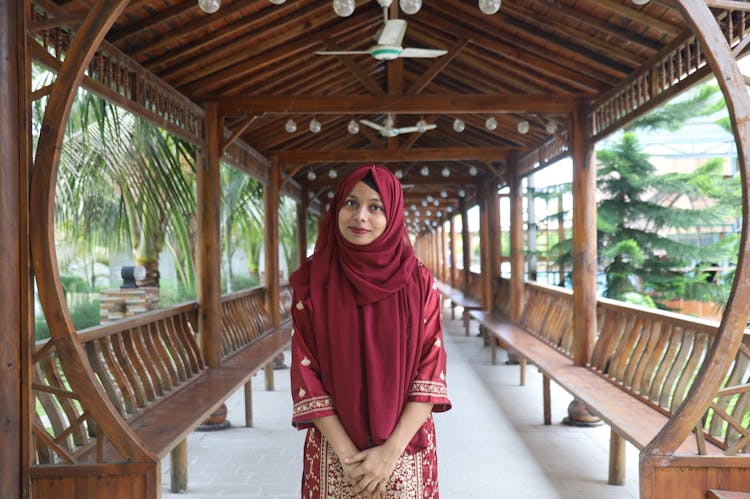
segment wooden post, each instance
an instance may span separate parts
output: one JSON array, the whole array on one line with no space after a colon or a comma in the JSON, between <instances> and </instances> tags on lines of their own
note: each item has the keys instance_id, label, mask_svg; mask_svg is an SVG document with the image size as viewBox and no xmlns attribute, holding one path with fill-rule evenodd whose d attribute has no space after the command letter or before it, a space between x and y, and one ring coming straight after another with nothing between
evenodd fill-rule
<instances>
[{"instance_id":1,"label":"wooden post","mask_svg":"<svg viewBox=\"0 0 750 499\"><path fill-rule=\"evenodd\" d=\"M462 290L466 296L470 296L470 277L471 255L471 238L469 230L468 211L465 197L461 197L459 200L459 207L462 219L462 234L463 256L463 288Z\"/></svg>"},{"instance_id":2,"label":"wooden post","mask_svg":"<svg viewBox=\"0 0 750 499\"><path fill-rule=\"evenodd\" d=\"M441 246L440 250L441 256L441 272L442 276L441 280L445 283L449 281L449 268L448 264L449 260L448 253L448 236L446 228L444 222L440 226L441 242Z\"/></svg>"},{"instance_id":3,"label":"wooden post","mask_svg":"<svg viewBox=\"0 0 750 499\"><path fill-rule=\"evenodd\" d=\"M450 260L449 265L450 277L449 282L450 286L455 288L456 281L457 265L456 255L457 253L457 245L455 225L455 217L451 216L449 220L450 240Z\"/></svg>"},{"instance_id":4,"label":"wooden post","mask_svg":"<svg viewBox=\"0 0 750 499\"><path fill-rule=\"evenodd\" d=\"M480 202L480 249L481 271L481 290L480 303L483 310L489 310L491 298L491 286L492 274L490 260L490 241L492 237L490 233L488 189L480 183L478 187Z\"/></svg>"},{"instance_id":5,"label":"wooden post","mask_svg":"<svg viewBox=\"0 0 750 499\"><path fill-rule=\"evenodd\" d=\"M302 265L306 259L307 251L307 215L309 204L309 199L307 195L308 190L303 190L300 202L297 207L297 257L298 265Z\"/></svg>"},{"instance_id":6,"label":"wooden post","mask_svg":"<svg viewBox=\"0 0 750 499\"><path fill-rule=\"evenodd\" d=\"M611 428L609 462L609 472L608 483L612 485L623 485L625 480L626 464L626 440L612 429Z\"/></svg>"},{"instance_id":7,"label":"wooden post","mask_svg":"<svg viewBox=\"0 0 750 499\"><path fill-rule=\"evenodd\" d=\"M521 188L521 179L514 174L510 183L510 194L511 228L510 232L511 260L511 276L510 297L511 305L510 309L512 321L517 323L520 319L522 313L524 302L524 277L523 238L523 199L520 192Z\"/></svg>"},{"instance_id":8,"label":"wooden post","mask_svg":"<svg viewBox=\"0 0 750 499\"><path fill-rule=\"evenodd\" d=\"M497 182L494 178L487 182L487 204L489 231L489 243L488 270L490 280L488 310L495 311L495 301L500 273L500 213L499 209L498 186Z\"/></svg>"},{"instance_id":9,"label":"wooden post","mask_svg":"<svg viewBox=\"0 0 750 499\"><path fill-rule=\"evenodd\" d=\"M562 193L558 197L558 243L565 240L565 234L564 219L563 210L564 206ZM565 266L561 263L559 270L559 286L564 286L565 280ZM562 256L563 248L562 250L562 245L559 245L559 256Z\"/></svg>"},{"instance_id":10,"label":"wooden post","mask_svg":"<svg viewBox=\"0 0 750 499\"><path fill-rule=\"evenodd\" d=\"M252 396L252 378L250 378L246 384L245 382L244 389L245 417L245 427L253 427Z\"/></svg>"},{"instance_id":11,"label":"wooden post","mask_svg":"<svg viewBox=\"0 0 750 499\"><path fill-rule=\"evenodd\" d=\"M215 102L206 105L206 146L202 160L198 157L197 174L197 210L198 214L199 256L198 275L199 327L202 351L208 366L215 368L220 366L222 349L221 334L220 243L220 176L221 118L218 114Z\"/></svg>"},{"instance_id":12,"label":"wooden post","mask_svg":"<svg viewBox=\"0 0 750 499\"><path fill-rule=\"evenodd\" d=\"M274 328L278 328L281 322L280 311L280 294L279 259L278 255L279 245L279 214L281 179L281 165L278 157L274 156L270 172L269 185L264 189L265 241L265 274L266 296L266 306ZM264 368L266 390L274 390L273 369L273 362L269 362Z\"/></svg>"},{"instance_id":13,"label":"wooden post","mask_svg":"<svg viewBox=\"0 0 750 499\"><path fill-rule=\"evenodd\" d=\"M574 336L573 355L575 365L585 365L589 359L596 337L596 305L597 301L596 286L597 259L596 204L596 165L591 161L592 149L587 137L584 105L578 104L572 117L571 130L571 143L573 163L573 193L574 207L573 230L573 253Z\"/></svg>"},{"instance_id":14,"label":"wooden post","mask_svg":"<svg viewBox=\"0 0 750 499\"><path fill-rule=\"evenodd\" d=\"M28 86L26 75L25 12L22 7L26 2L0 2L0 74L0 114L3 124L0 128L0 230L4 243L0 245L0 267L3 277L0 281L0 315L4 318L0 334L0 435L0 497L23 497L24 477L30 463L30 444L23 435L31 435L27 422L33 420L30 416L30 351L33 335L28 334L29 301L28 216L28 177L29 145L26 119L29 111L26 90Z\"/></svg>"}]
</instances>

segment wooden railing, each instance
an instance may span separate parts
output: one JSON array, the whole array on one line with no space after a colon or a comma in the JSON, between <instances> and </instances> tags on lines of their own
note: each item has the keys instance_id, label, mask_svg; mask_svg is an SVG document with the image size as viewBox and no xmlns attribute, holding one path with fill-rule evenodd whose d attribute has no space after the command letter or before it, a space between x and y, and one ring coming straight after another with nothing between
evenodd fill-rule
<instances>
[{"instance_id":1,"label":"wooden railing","mask_svg":"<svg viewBox=\"0 0 750 499\"><path fill-rule=\"evenodd\" d=\"M127 421L137 416L164 397L190 381L206 369L206 364L196 341L198 303L190 302L80 331L78 338L89 362L91 376L120 416ZM36 465L51 464L74 464L82 462L102 462L103 439L98 438L97 424L78 394L74 393L67 382L61 359L52 339L37 342L33 359L33 388L36 412L33 423L34 451L33 461ZM222 341L224 358L259 339L272 330L271 320L264 306L265 288L259 287L222 297ZM291 289L282 285L281 297L282 320L291 314Z\"/></svg>"},{"instance_id":2,"label":"wooden railing","mask_svg":"<svg viewBox=\"0 0 750 499\"><path fill-rule=\"evenodd\" d=\"M599 297L597 304L597 340L587 367L603 377L666 415L671 416L688 397L699 395L689 392L696 380L708 366L704 366L710 349L719 329L718 323L660 310L641 307ZM705 453L705 440L723 449L727 456L750 452L750 334L745 334L742 343L718 393L708 397L711 401L706 407L701 430L695 433L700 453ZM528 282L525 286L525 303L520 325L572 358L573 330L573 293L567 289ZM510 285L508 279L500 279L496 305L506 301Z\"/></svg>"}]
</instances>

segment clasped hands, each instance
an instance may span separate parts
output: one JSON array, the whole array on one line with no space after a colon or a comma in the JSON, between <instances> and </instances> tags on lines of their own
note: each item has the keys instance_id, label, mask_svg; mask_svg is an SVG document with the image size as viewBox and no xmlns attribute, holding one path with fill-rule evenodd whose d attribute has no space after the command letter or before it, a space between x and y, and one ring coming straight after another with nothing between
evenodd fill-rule
<instances>
[{"instance_id":1,"label":"clasped hands","mask_svg":"<svg viewBox=\"0 0 750 499\"><path fill-rule=\"evenodd\" d=\"M363 497L367 499L385 499L387 491L386 487L400 457L400 453L392 449L387 443L382 445L367 449L342 460L342 464L345 478L351 483L355 497Z\"/></svg>"}]
</instances>

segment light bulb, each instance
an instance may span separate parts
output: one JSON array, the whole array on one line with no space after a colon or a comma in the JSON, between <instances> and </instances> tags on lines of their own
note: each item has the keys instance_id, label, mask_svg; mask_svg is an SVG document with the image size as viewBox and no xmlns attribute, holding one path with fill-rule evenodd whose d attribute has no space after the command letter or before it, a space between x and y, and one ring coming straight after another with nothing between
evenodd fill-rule
<instances>
[{"instance_id":1,"label":"light bulb","mask_svg":"<svg viewBox=\"0 0 750 499\"><path fill-rule=\"evenodd\" d=\"M327 196L329 199L333 199L335 195L333 191L328 191Z\"/></svg>"},{"instance_id":2,"label":"light bulb","mask_svg":"<svg viewBox=\"0 0 750 499\"><path fill-rule=\"evenodd\" d=\"M312 200L315 196L315 193L311 191L308 191L308 199Z\"/></svg>"},{"instance_id":3,"label":"light bulb","mask_svg":"<svg viewBox=\"0 0 750 499\"><path fill-rule=\"evenodd\" d=\"M430 210L426 210L425 215L428 217L432 216L432 211Z\"/></svg>"},{"instance_id":4,"label":"light bulb","mask_svg":"<svg viewBox=\"0 0 750 499\"><path fill-rule=\"evenodd\" d=\"M437 217L442 217L443 213L442 215L442 211L438 210L436 214Z\"/></svg>"},{"instance_id":5,"label":"light bulb","mask_svg":"<svg viewBox=\"0 0 750 499\"><path fill-rule=\"evenodd\" d=\"M477 168L473 166L469 168L469 174L472 176L476 176L477 174Z\"/></svg>"},{"instance_id":6,"label":"light bulb","mask_svg":"<svg viewBox=\"0 0 750 499\"><path fill-rule=\"evenodd\" d=\"M420 119L416 124L416 126L417 130L421 133L423 133L427 131L428 124L427 123L424 119Z\"/></svg>"},{"instance_id":7,"label":"light bulb","mask_svg":"<svg viewBox=\"0 0 750 499\"><path fill-rule=\"evenodd\" d=\"M336 14L341 17L347 17L351 15L355 9L355 4L354 0L333 0L333 8Z\"/></svg>"},{"instance_id":8,"label":"light bulb","mask_svg":"<svg viewBox=\"0 0 750 499\"><path fill-rule=\"evenodd\" d=\"M280 5L284 3L285 3L286 0L268 0L272 3L276 5Z\"/></svg>"},{"instance_id":9,"label":"light bulb","mask_svg":"<svg viewBox=\"0 0 750 499\"><path fill-rule=\"evenodd\" d=\"M353 135L358 133L359 131L359 126L356 120L353 119L348 123L347 128L348 132Z\"/></svg>"},{"instance_id":10,"label":"light bulb","mask_svg":"<svg viewBox=\"0 0 750 499\"><path fill-rule=\"evenodd\" d=\"M422 206L426 208L428 205L426 201L424 199L421 204L422 204Z\"/></svg>"},{"instance_id":11,"label":"light bulb","mask_svg":"<svg viewBox=\"0 0 750 499\"><path fill-rule=\"evenodd\" d=\"M436 198L434 201L433 199L433 205L435 206L439 206L439 202Z\"/></svg>"},{"instance_id":12,"label":"light bulb","mask_svg":"<svg viewBox=\"0 0 750 499\"><path fill-rule=\"evenodd\" d=\"M429 169L427 166L423 166L420 171L421 175L424 176L428 176L429 174Z\"/></svg>"},{"instance_id":13,"label":"light bulb","mask_svg":"<svg viewBox=\"0 0 750 499\"><path fill-rule=\"evenodd\" d=\"M294 120L290 118L286 122L284 127L285 129L288 133L292 133L296 132L297 128L297 126Z\"/></svg>"},{"instance_id":14,"label":"light bulb","mask_svg":"<svg viewBox=\"0 0 750 499\"><path fill-rule=\"evenodd\" d=\"M557 130L558 126L556 122L554 121L549 121L545 126L545 130L550 134L554 134Z\"/></svg>"},{"instance_id":15,"label":"light bulb","mask_svg":"<svg viewBox=\"0 0 750 499\"><path fill-rule=\"evenodd\" d=\"M321 131L321 125L319 121L314 118L310 120L309 127L310 132L315 133L317 133Z\"/></svg>"},{"instance_id":16,"label":"light bulb","mask_svg":"<svg viewBox=\"0 0 750 499\"><path fill-rule=\"evenodd\" d=\"M200 9L204 12L208 14L212 14L218 11L221 5L221 0L198 0L198 4Z\"/></svg>"},{"instance_id":17,"label":"light bulb","mask_svg":"<svg viewBox=\"0 0 750 499\"><path fill-rule=\"evenodd\" d=\"M458 191L458 196L462 198L465 197L466 194L464 190L463 189Z\"/></svg>"},{"instance_id":18,"label":"light bulb","mask_svg":"<svg viewBox=\"0 0 750 499\"><path fill-rule=\"evenodd\" d=\"M517 131L521 134L525 134L529 132L530 126L529 122L526 120L522 120L524 121L520 121L517 125Z\"/></svg>"},{"instance_id":19,"label":"light bulb","mask_svg":"<svg viewBox=\"0 0 750 499\"><path fill-rule=\"evenodd\" d=\"M632 0L633 3L637 5L643 5L647 4L650 0Z\"/></svg>"},{"instance_id":20,"label":"light bulb","mask_svg":"<svg viewBox=\"0 0 750 499\"><path fill-rule=\"evenodd\" d=\"M334 169L330 169L332 170L329 170L328 174L331 179L333 179L337 178L337 171Z\"/></svg>"},{"instance_id":21,"label":"light bulb","mask_svg":"<svg viewBox=\"0 0 750 499\"><path fill-rule=\"evenodd\" d=\"M489 117L485 122L485 128L490 131L494 131L497 127L497 120L493 117Z\"/></svg>"},{"instance_id":22,"label":"light bulb","mask_svg":"<svg viewBox=\"0 0 750 499\"><path fill-rule=\"evenodd\" d=\"M450 170L448 167L444 167L442 170L442 176L445 177L449 177L450 175Z\"/></svg>"},{"instance_id":23,"label":"light bulb","mask_svg":"<svg viewBox=\"0 0 750 499\"><path fill-rule=\"evenodd\" d=\"M495 14L499 9L501 5L501 0L479 0L478 4L480 9L484 14L489 15Z\"/></svg>"},{"instance_id":24,"label":"light bulb","mask_svg":"<svg viewBox=\"0 0 750 499\"><path fill-rule=\"evenodd\" d=\"M413 204L410 206L411 210L416 212L417 210L417 209L416 205Z\"/></svg>"},{"instance_id":25,"label":"light bulb","mask_svg":"<svg viewBox=\"0 0 750 499\"><path fill-rule=\"evenodd\" d=\"M427 202L429 203L433 202L434 199L432 195L427 195L426 198Z\"/></svg>"},{"instance_id":26,"label":"light bulb","mask_svg":"<svg viewBox=\"0 0 750 499\"><path fill-rule=\"evenodd\" d=\"M394 176L398 179L402 179L404 175L402 170L399 169L394 172Z\"/></svg>"},{"instance_id":27,"label":"light bulb","mask_svg":"<svg viewBox=\"0 0 750 499\"><path fill-rule=\"evenodd\" d=\"M420 9L422 4L422 0L400 0L399 3L401 10L405 13L411 15L416 14Z\"/></svg>"},{"instance_id":28,"label":"light bulb","mask_svg":"<svg viewBox=\"0 0 750 499\"><path fill-rule=\"evenodd\" d=\"M448 213L452 213L453 209L453 207L452 206L448 206L447 205L446 210Z\"/></svg>"},{"instance_id":29,"label":"light bulb","mask_svg":"<svg viewBox=\"0 0 750 499\"><path fill-rule=\"evenodd\" d=\"M309 172L308 170L307 176L308 180L313 181L317 178L317 177L314 171L310 170Z\"/></svg>"},{"instance_id":30,"label":"light bulb","mask_svg":"<svg viewBox=\"0 0 750 499\"><path fill-rule=\"evenodd\" d=\"M444 199L448 197L448 195L447 191L443 190L440 194L441 198L445 198Z\"/></svg>"},{"instance_id":31,"label":"light bulb","mask_svg":"<svg viewBox=\"0 0 750 499\"><path fill-rule=\"evenodd\" d=\"M453 123L453 128L455 132L459 133L463 132L465 128L465 124L463 120L456 118Z\"/></svg>"}]
</instances>

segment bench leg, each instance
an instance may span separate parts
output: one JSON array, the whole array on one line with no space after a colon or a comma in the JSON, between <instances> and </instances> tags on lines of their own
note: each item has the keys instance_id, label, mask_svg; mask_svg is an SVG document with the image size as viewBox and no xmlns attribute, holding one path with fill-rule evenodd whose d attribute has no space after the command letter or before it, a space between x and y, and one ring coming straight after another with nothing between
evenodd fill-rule
<instances>
[{"instance_id":1,"label":"bench leg","mask_svg":"<svg viewBox=\"0 0 750 499\"><path fill-rule=\"evenodd\" d=\"M465 308L463 311L463 318L465 329L465 336L469 337L470 333L470 317L469 313Z\"/></svg>"},{"instance_id":2,"label":"bench leg","mask_svg":"<svg viewBox=\"0 0 750 499\"><path fill-rule=\"evenodd\" d=\"M252 380L250 379L244 386L245 417L245 427L253 427L252 401Z\"/></svg>"},{"instance_id":3,"label":"bench leg","mask_svg":"<svg viewBox=\"0 0 750 499\"><path fill-rule=\"evenodd\" d=\"M611 430L610 446L609 478L608 483L612 485L623 485L625 480L626 446L626 440L613 430Z\"/></svg>"},{"instance_id":4,"label":"bench leg","mask_svg":"<svg viewBox=\"0 0 750 499\"><path fill-rule=\"evenodd\" d=\"M551 425L551 409L550 386L550 379L547 375L543 375L543 406L544 425Z\"/></svg>"},{"instance_id":5,"label":"bench leg","mask_svg":"<svg viewBox=\"0 0 750 499\"><path fill-rule=\"evenodd\" d=\"M452 300L451 303L451 319L454 320L456 319L455 314L455 306L456 306L454 302Z\"/></svg>"},{"instance_id":6,"label":"bench leg","mask_svg":"<svg viewBox=\"0 0 750 499\"><path fill-rule=\"evenodd\" d=\"M264 366L265 384L266 391L274 391L274 365L273 361L268 363Z\"/></svg>"},{"instance_id":7,"label":"bench leg","mask_svg":"<svg viewBox=\"0 0 750 499\"><path fill-rule=\"evenodd\" d=\"M525 381L526 365L527 361L525 357L524 356L520 356L520 361L519 365L520 369L520 384L521 386L525 386Z\"/></svg>"},{"instance_id":8,"label":"bench leg","mask_svg":"<svg viewBox=\"0 0 750 499\"><path fill-rule=\"evenodd\" d=\"M495 335L490 335L491 341L490 346L491 344L491 356L492 364L494 365L496 364L497 348L497 342L494 336ZM487 331L486 327L484 331ZM488 334L490 333L485 333Z\"/></svg>"},{"instance_id":9,"label":"bench leg","mask_svg":"<svg viewBox=\"0 0 750 499\"><path fill-rule=\"evenodd\" d=\"M171 492L176 493L185 493L187 489L188 476L187 471L188 462L187 455L187 441L186 439L181 442L172 450L170 455L171 467L170 477L171 481Z\"/></svg>"}]
</instances>

